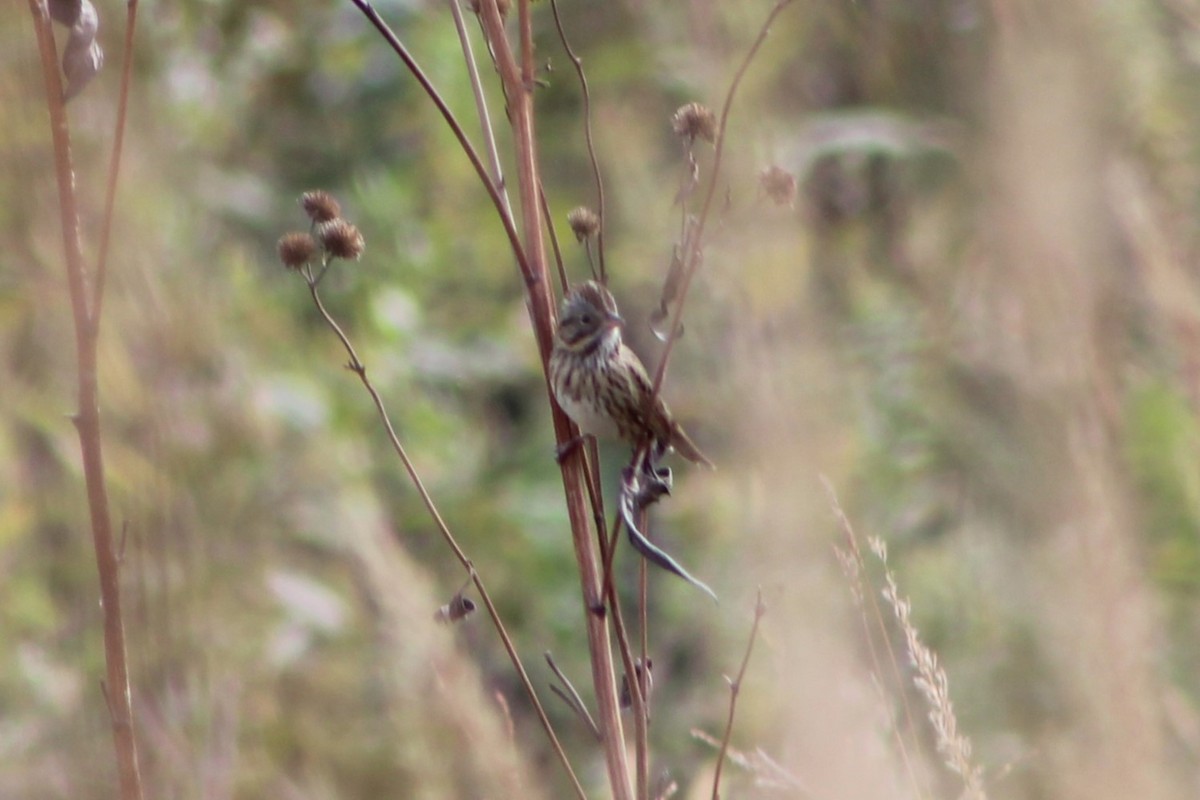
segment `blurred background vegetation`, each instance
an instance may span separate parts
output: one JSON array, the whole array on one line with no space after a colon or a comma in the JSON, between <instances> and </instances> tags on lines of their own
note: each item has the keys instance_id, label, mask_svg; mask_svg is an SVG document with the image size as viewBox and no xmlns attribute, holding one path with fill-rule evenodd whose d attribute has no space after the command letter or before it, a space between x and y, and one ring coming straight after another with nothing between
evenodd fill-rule
<instances>
[{"instance_id":1,"label":"blurred background vegetation","mask_svg":"<svg viewBox=\"0 0 1200 800\"><path fill-rule=\"evenodd\" d=\"M719 732L758 586L770 609L741 700L734 747L770 754L808 789L773 790L733 767L727 797L956 797L962 785L942 766L920 697L907 687L918 729L901 753L890 731L904 724L895 686L870 663L848 583L832 553L841 533L819 477L827 475L860 534L881 537L925 641L939 653L990 795L1003 798L1183 798L1200 794L1200 277L1196 269L1200 167L1200 5L1192 0L1039 3L1026 0L850 0L798 3L778 21L734 106L720 208L665 389L674 409L721 468L711 475L677 464L675 495L655 512L654 533L723 598L715 609L679 580L651 576L655 775L670 773L686 798L708 796L714 752L689 731ZM432 493L492 589L539 688L547 648L582 688L588 675L580 604L541 374L515 268L490 204L449 133L407 73L347 2L189 0L141 4L132 101L100 355L105 444L116 525L127 527L124 588L143 770L154 798L566 797L565 784L491 627L478 617L447 632L430 619L464 580L385 443L372 409L296 278L276 263L277 236L305 224L295 198L317 186L334 192L367 238L366 256L327 275L323 296L355 341ZM0 525L0 797L111 798L114 763L103 699L100 609L74 428L74 350L41 76L26 2L4 0L0 78ZM609 270L636 348L652 363L657 349L647 326L677 233L681 151L669 128L673 109L695 99L716 107L768 8L767 2L564 3L565 24L588 69L608 198ZM538 91L541 156L554 217L592 199L577 89L543 2L534 10L545 87ZM94 249L117 90L123 3L97 2L109 65L70 107L86 240ZM446 4L393 0L378 4L465 122L473 119L470 91ZM588 789L604 796L600 754L561 703L547 702ZM772 164L797 176L798 200L778 207L761 193L757 175ZM637 562L623 550L619 582L631 594ZM567 267L577 279L587 266L572 242ZM625 452L604 449L609 477Z\"/></svg>"}]
</instances>

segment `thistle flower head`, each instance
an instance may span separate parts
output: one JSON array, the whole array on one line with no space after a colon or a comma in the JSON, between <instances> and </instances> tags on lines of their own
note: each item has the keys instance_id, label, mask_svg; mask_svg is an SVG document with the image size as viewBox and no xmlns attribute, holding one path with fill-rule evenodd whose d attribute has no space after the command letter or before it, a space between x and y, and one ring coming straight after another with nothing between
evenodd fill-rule
<instances>
[{"instance_id":1,"label":"thistle flower head","mask_svg":"<svg viewBox=\"0 0 1200 800\"><path fill-rule=\"evenodd\" d=\"M581 242L595 235L600 230L600 220L598 215L591 209L585 206L580 206L573 209L568 213L567 221L577 240Z\"/></svg>"},{"instance_id":2,"label":"thistle flower head","mask_svg":"<svg viewBox=\"0 0 1200 800\"><path fill-rule=\"evenodd\" d=\"M676 135L692 144L698 137L712 144L715 140L717 131L717 121L715 115L711 109L699 103L693 102L680 107L674 114L672 118L672 128Z\"/></svg>"},{"instance_id":3,"label":"thistle flower head","mask_svg":"<svg viewBox=\"0 0 1200 800\"><path fill-rule=\"evenodd\" d=\"M776 205L781 206L794 204L797 191L796 179L792 174L776 165L772 165L759 172L759 189Z\"/></svg>"},{"instance_id":4,"label":"thistle flower head","mask_svg":"<svg viewBox=\"0 0 1200 800\"><path fill-rule=\"evenodd\" d=\"M317 224L316 235L322 246L331 257L349 260L356 260L360 258L365 248L365 242L363 236L355 225L341 218L337 218Z\"/></svg>"},{"instance_id":5,"label":"thistle flower head","mask_svg":"<svg viewBox=\"0 0 1200 800\"><path fill-rule=\"evenodd\" d=\"M315 190L303 193L300 198L300 203L305 212L313 222L319 224L337 219L341 214L340 205L332 195L322 190Z\"/></svg>"},{"instance_id":6,"label":"thistle flower head","mask_svg":"<svg viewBox=\"0 0 1200 800\"><path fill-rule=\"evenodd\" d=\"M305 232L290 232L281 237L277 244L277 251L281 262L289 269L297 270L309 261L317 250L317 244L311 235Z\"/></svg>"}]
</instances>

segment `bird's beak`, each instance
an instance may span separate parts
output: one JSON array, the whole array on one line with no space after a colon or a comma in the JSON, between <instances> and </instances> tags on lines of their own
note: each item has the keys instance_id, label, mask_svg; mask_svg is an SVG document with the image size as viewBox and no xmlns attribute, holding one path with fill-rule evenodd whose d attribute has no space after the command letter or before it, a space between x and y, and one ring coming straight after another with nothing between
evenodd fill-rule
<instances>
[{"instance_id":1,"label":"bird's beak","mask_svg":"<svg viewBox=\"0 0 1200 800\"><path fill-rule=\"evenodd\" d=\"M615 313L608 313L605 322L605 327L610 328L619 328L624 326L624 320L620 315Z\"/></svg>"}]
</instances>

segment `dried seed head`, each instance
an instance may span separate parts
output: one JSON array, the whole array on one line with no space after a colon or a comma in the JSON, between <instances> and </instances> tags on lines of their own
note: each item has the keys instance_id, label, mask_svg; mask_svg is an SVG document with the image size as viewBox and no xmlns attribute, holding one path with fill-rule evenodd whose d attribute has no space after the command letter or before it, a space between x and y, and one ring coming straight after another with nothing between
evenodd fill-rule
<instances>
[{"instance_id":1,"label":"dried seed head","mask_svg":"<svg viewBox=\"0 0 1200 800\"><path fill-rule=\"evenodd\" d=\"M581 242L595 235L600 230L600 220L597 214L591 209L585 206L580 206L573 209L568 213L567 220L569 225L576 237L577 241Z\"/></svg>"},{"instance_id":2,"label":"dried seed head","mask_svg":"<svg viewBox=\"0 0 1200 800\"><path fill-rule=\"evenodd\" d=\"M454 595L450 602L440 607L434 614L435 621L444 624L459 622L472 614L476 609L476 604L469 598L463 595L461 591Z\"/></svg>"},{"instance_id":3,"label":"dried seed head","mask_svg":"<svg viewBox=\"0 0 1200 800\"><path fill-rule=\"evenodd\" d=\"M712 110L702 104L693 102L680 107L672 117L672 127L676 135L692 144L698 137L712 144L715 140L717 131L717 123L716 118Z\"/></svg>"},{"instance_id":4,"label":"dried seed head","mask_svg":"<svg viewBox=\"0 0 1200 800\"><path fill-rule=\"evenodd\" d=\"M793 206L797 192L796 178L790 173L778 166L772 165L762 170L759 175L759 189L777 206Z\"/></svg>"},{"instance_id":5,"label":"dried seed head","mask_svg":"<svg viewBox=\"0 0 1200 800\"><path fill-rule=\"evenodd\" d=\"M341 218L337 218L318 224L316 234L322 246L332 257L350 260L356 260L360 258L365 248L365 242L362 235L355 225Z\"/></svg>"},{"instance_id":6,"label":"dried seed head","mask_svg":"<svg viewBox=\"0 0 1200 800\"><path fill-rule=\"evenodd\" d=\"M289 269L298 269L311 259L317 248L316 242L311 235L305 232L292 232L286 234L279 239L277 246L277 251L281 262Z\"/></svg>"},{"instance_id":7,"label":"dried seed head","mask_svg":"<svg viewBox=\"0 0 1200 800\"><path fill-rule=\"evenodd\" d=\"M634 665L635 669L635 675L640 679L639 683L643 685L646 696L642 699L648 703L650 698L648 696L653 689L653 678L652 674L653 660L647 658L644 669L642 658L637 658ZM622 709L632 708L632 690L629 683L629 677L626 673L622 675L620 695L620 705Z\"/></svg>"},{"instance_id":8,"label":"dried seed head","mask_svg":"<svg viewBox=\"0 0 1200 800\"><path fill-rule=\"evenodd\" d=\"M497 0L497 7L501 18L506 17L511 7L511 0ZM468 0L468 6L471 11L477 15L481 13L481 4L482 0Z\"/></svg>"},{"instance_id":9,"label":"dried seed head","mask_svg":"<svg viewBox=\"0 0 1200 800\"><path fill-rule=\"evenodd\" d=\"M303 193L300 198L300 203L305 212L314 223L323 223L339 218L341 213L340 205L333 196L323 190L315 190Z\"/></svg>"}]
</instances>

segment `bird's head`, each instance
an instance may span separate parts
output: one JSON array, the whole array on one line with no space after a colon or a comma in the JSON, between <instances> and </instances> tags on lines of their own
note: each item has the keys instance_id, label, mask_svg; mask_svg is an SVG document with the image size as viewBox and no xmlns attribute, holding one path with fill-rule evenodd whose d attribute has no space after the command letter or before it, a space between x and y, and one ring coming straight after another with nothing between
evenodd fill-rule
<instances>
[{"instance_id":1,"label":"bird's head","mask_svg":"<svg viewBox=\"0 0 1200 800\"><path fill-rule=\"evenodd\" d=\"M602 285L593 281L588 281L573 288L564 298L561 306L557 337L563 346L572 351L587 355L602 347L606 349L614 349L620 346L622 321L612 294Z\"/></svg>"}]
</instances>

